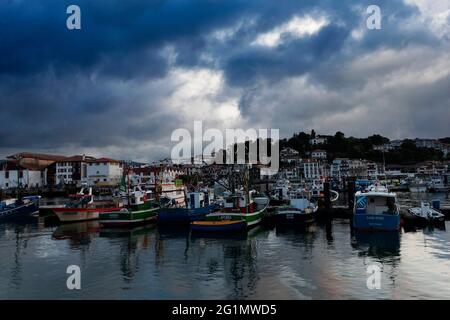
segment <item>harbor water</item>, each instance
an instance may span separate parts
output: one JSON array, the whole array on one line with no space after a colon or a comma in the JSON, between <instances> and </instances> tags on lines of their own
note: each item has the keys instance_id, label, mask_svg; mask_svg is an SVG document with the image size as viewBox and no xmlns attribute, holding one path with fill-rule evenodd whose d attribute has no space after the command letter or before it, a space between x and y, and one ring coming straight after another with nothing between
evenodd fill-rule
<instances>
[{"instance_id":1,"label":"harbor water","mask_svg":"<svg viewBox=\"0 0 450 320\"><path fill-rule=\"evenodd\" d=\"M153 225L130 229L102 229L96 221L62 225L53 224L40 216L21 223L0 223L0 299L450 299L450 222L446 221L446 230L429 228L393 233L356 233L351 231L349 220L336 219L329 223L316 224L305 230L294 230L260 226L250 231L247 236L217 236L195 235L184 229L163 228ZM69 290L66 283L70 274L66 273L69 265L79 266L81 271L81 290ZM378 265L381 271L379 288L368 288L368 267L372 265ZM399 196L404 204L417 202L422 197L437 197L433 195L407 196ZM448 195L440 195L443 202L448 201Z\"/></svg>"}]
</instances>

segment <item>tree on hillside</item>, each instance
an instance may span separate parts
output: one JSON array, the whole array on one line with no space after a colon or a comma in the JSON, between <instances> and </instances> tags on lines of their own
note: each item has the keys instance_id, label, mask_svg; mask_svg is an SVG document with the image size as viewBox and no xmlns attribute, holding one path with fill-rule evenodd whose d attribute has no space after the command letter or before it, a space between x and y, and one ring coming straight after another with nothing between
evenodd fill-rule
<instances>
[{"instance_id":1,"label":"tree on hillside","mask_svg":"<svg viewBox=\"0 0 450 320\"><path fill-rule=\"evenodd\" d=\"M370 142L372 146L375 145L382 145L388 143L389 143L390 140L389 139L378 134L373 134L375 135L370 136L367 138L369 142Z\"/></svg>"}]
</instances>

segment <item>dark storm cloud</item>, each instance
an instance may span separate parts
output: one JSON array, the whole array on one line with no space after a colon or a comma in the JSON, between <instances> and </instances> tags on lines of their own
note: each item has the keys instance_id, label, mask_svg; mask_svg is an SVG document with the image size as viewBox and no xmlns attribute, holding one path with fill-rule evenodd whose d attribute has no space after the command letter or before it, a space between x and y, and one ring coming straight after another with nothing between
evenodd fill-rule
<instances>
[{"instance_id":1,"label":"dark storm cloud","mask_svg":"<svg viewBox=\"0 0 450 320\"><path fill-rule=\"evenodd\" d=\"M285 128L286 135L298 129L292 117L303 117L304 121L320 119L321 115L351 110L355 103L362 104L362 98L351 96L371 85L371 79L399 70L394 64L382 63L369 77L353 65L359 57L381 50L406 51L416 47L434 49L438 52L433 58L443 58L438 54L447 50L449 44L416 19L420 14L418 8L398 0L371 1L297 0L287 1L201 0L141 1L136 0L20 1L8 0L0 3L0 108L2 124L0 128L0 150L19 150L31 148L51 150L94 148L137 148L150 141L155 149L162 150L169 144L171 131L186 124L185 114L173 105L183 105L183 100L173 104L167 102L179 86L173 69L193 70L204 68L220 72L224 76L223 91L204 99L217 99L211 103L220 104L239 92L237 98L242 118L249 121L258 108L275 113L272 124L261 118L259 123L266 126L293 123ZM316 33L300 37L287 33L281 35L280 43L271 47L252 43L258 36L291 20L295 16L326 17L327 24ZM415 108L432 103L441 106L439 111L442 116L449 98L433 88L445 87L445 80L429 83L422 99L413 99ZM300 102L294 89L289 92L283 86L288 80L304 76L316 88L310 92L320 92L319 97L309 93ZM371 3L382 7L383 29L368 33L365 26L366 9ZM72 4L80 5L82 17L82 30L70 31L66 28L66 7ZM399 105L410 103L410 95L400 89L392 98ZM352 36L355 31L362 31L359 37ZM139 154L143 158L151 158L150 154ZM419 133L425 130L416 124Z\"/></svg>"}]
</instances>

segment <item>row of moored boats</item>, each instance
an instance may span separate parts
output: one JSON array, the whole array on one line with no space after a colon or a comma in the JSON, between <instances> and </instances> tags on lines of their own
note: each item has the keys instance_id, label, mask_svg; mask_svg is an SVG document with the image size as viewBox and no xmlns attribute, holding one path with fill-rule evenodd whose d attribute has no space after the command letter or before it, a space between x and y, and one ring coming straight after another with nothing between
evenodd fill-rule
<instances>
[{"instance_id":1,"label":"row of moored boats","mask_svg":"<svg viewBox=\"0 0 450 320\"><path fill-rule=\"evenodd\" d=\"M109 200L95 200L91 188L84 188L79 192L70 196L66 204L48 208L64 223L92 220L99 220L101 225L110 227L119 226L129 226L153 222L164 224L190 224L192 231L214 232L243 231L259 224L265 219L285 225L307 226L316 220L319 200L324 197L323 193L313 189L294 187L286 183L280 183L271 193L259 194L255 191L244 188L225 192L219 197L213 197L207 189L184 193L184 201L181 202L169 197L156 194L139 186L122 188L116 196ZM422 203L420 207L411 208L401 215L395 193L390 192L383 186L376 184L355 193L352 226L357 229L370 230L399 230L402 223L442 223L446 220L443 214L428 203ZM26 216L39 211L39 196L1 201L0 206L0 219ZM337 192L331 190L330 201L336 201L339 196Z\"/></svg>"}]
</instances>

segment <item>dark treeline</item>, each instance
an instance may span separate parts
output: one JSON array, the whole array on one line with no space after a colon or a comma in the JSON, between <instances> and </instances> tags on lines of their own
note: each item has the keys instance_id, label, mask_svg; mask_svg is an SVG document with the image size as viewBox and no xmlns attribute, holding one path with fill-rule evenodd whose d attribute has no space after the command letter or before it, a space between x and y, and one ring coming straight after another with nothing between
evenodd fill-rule
<instances>
[{"instance_id":1,"label":"dark treeline","mask_svg":"<svg viewBox=\"0 0 450 320\"><path fill-rule=\"evenodd\" d=\"M325 136L327 140L325 144L317 145L311 145L309 140L317 134L312 130L310 134L303 132L295 133L291 138L280 140L280 148L289 147L299 152L302 157L308 156L308 153L315 149L321 149L327 151L328 159L342 158L365 159L377 162L383 162L383 152L374 150L373 146L389 143L390 139L377 134L365 138L345 137L344 133L337 131L335 135ZM429 160L443 160L443 153L437 150L428 148L417 148L413 140L405 140L399 149L385 152L384 156L387 163L394 164L412 164ZM450 138L444 138L439 141L446 143L450 142Z\"/></svg>"}]
</instances>

